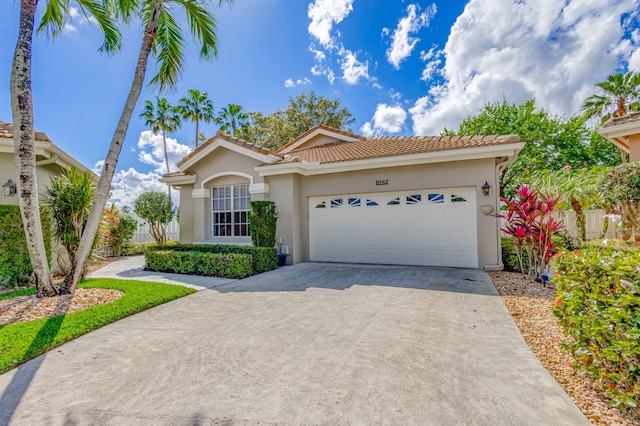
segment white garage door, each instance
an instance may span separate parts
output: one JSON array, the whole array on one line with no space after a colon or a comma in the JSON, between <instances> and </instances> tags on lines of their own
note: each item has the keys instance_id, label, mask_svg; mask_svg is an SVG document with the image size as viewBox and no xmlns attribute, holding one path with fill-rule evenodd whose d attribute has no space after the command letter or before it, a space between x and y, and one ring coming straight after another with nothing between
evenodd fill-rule
<instances>
[{"instance_id":1,"label":"white garage door","mask_svg":"<svg viewBox=\"0 0 640 426\"><path fill-rule=\"evenodd\" d=\"M392 192L368 194L349 194L336 196L314 197L309 199L309 216L310 260L336 262L469 267L478 267L475 187L464 187Z\"/></svg>"}]
</instances>

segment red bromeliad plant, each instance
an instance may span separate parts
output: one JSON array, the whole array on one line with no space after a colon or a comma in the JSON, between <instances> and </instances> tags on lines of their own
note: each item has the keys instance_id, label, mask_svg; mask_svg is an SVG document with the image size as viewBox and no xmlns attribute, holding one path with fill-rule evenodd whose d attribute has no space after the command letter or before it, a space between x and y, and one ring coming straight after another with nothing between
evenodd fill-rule
<instances>
[{"instance_id":1,"label":"red bromeliad plant","mask_svg":"<svg viewBox=\"0 0 640 426\"><path fill-rule=\"evenodd\" d=\"M555 206L559 201L560 197L554 197L531 189L523 184L515 193L512 200L502 198L508 209L506 213L498 216L507 219L507 224L502 230L516 240L515 245L521 272L540 281L542 276L546 275L553 252L552 236L561 229L563 225L551 216Z\"/></svg>"}]
</instances>

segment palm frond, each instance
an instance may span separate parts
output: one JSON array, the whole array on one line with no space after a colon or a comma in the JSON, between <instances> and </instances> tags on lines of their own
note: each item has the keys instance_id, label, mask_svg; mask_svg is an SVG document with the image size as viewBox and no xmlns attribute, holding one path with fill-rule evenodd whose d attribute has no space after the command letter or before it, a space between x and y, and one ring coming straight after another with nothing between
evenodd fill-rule
<instances>
[{"instance_id":1,"label":"palm frond","mask_svg":"<svg viewBox=\"0 0 640 426\"><path fill-rule=\"evenodd\" d=\"M179 75L183 68L184 52L184 47L185 43L182 31L177 21L171 14L166 5L162 10L159 17L156 37L152 49L158 65L158 72L150 81L150 86L157 86L160 92L175 87Z\"/></svg>"}]
</instances>

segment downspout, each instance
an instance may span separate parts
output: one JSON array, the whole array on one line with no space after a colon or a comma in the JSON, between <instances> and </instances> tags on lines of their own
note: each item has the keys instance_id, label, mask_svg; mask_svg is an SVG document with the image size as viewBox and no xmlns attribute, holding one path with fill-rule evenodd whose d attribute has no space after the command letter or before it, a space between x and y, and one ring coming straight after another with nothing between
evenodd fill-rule
<instances>
[{"instance_id":1,"label":"downspout","mask_svg":"<svg viewBox=\"0 0 640 426\"><path fill-rule=\"evenodd\" d=\"M495 201L496 205L496 227L498 231L496 235L497 241L497 260L498 258L497 269L500 270L504 270L504 265L502 261L502 247L501 243L500 220L499 214L500 208L500 179L504 170L510 165L514 163L517 157L516 152L501 161L497 160L495 172L496 172L495 179L497 190L495 195L496 199Z\"/></svg>"}]
</instances>

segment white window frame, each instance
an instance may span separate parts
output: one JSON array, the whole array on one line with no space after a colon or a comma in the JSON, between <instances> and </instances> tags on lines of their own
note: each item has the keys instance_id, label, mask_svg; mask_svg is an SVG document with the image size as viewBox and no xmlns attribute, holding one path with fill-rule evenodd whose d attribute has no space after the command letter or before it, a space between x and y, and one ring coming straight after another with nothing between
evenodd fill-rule
<instances>
[{"instance_id":1,"label":"white window frame","mask_svg":"<svg viewBox=\"0 0 640 426\"><path fill-rule=\"evenodd\" d=\"M211 188L211 234L213 238L225 238L250 237L248 218L248 213L250 209L250 205L251 197L248 184L237 184L233 185L227 185L215 186ZM227 212L231 221L216 225L217 214L226 214ZM236 213L245 213L245 221L236 222ZM246 229L246 235L236 235L236 226L240 226L241 234L243 229ZM223 226L231 232L226 231L220 235L216 235L217 230ZM225 193L223 197L213 195L218 190L224 190ZM244 188L246 197L237 194ZM246 200L246 208L242 208L243 200ZM226 192L227 188L229 190L228 197ZM220 206L221 201L224 205ZM216 209L216 204L217 202L218 208Z\"/></svg>"}]
</instances>

